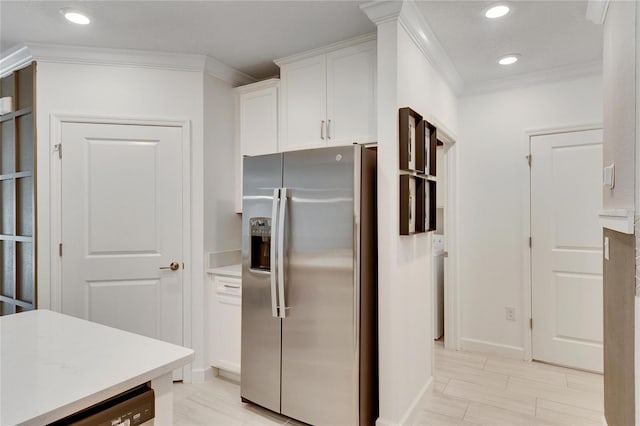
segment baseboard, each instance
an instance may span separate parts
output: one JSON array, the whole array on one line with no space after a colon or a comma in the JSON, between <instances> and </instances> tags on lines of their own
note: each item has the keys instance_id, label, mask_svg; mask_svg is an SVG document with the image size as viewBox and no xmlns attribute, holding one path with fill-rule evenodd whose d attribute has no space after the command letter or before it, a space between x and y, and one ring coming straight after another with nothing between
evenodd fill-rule
<instances>
[{"instance_id":1,"label":"baseboard","mask_svg":"<svg viewBox=\"0 0 640 426\"><path fill-rule=\"evenodd\" d=\"M427 382L419 392L399 422L396 423L380 417L376 421L376 426L401 426L417 424L424 406L425 399L429 390L433 384L433 377L430 377Z\"/></svg>"},{"instance_id":2,"label":"baseboard","mask_svg":"<svg viewBox=\"0 0 640 426\"><path fill-rule=\"evenodd\" d=\"M214 373L214 377L219 377L233 382L237 384L240 384L241 380L241 378L240 374L217 368L213 368Z\"/></svg>"},{"instance_id":3,"label":"baseboard","mask_svg":"<svg viewBox=\"0 0 640 426\"><path fill-rule=\"evenodd\" d=\"M525 356L523 348L479 340L467 338L461 338L460 341L462 350L496 355L508 358L523 360Z\"/></svg>"},{"instance_id":4,"label":"baseboard","mask_svg":"<svg viewBox=\"0 0 640 426\"><path fill-rule=\"evenodd\" d=\"M608 424L605 416L603 414L602 418L601 416L602 426L608 426Z\"/></svg>"},{"instance_id":5,"label":"baseboard","mask_svg":"<svg viewBox=\"0 0 640 426\"><path fill-rule=\"evenodd\" d=\"M204 368L192 369L191 376L191 383L204 383L212 380L214 376L214 372L212 367L208 367Z\"/></svg>"}]
</instances>

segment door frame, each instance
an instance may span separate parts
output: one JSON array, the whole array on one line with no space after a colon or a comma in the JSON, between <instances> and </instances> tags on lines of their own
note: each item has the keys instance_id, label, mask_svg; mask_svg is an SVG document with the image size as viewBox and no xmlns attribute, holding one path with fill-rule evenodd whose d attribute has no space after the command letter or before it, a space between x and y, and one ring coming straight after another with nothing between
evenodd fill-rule
<instances>
[{"instance_id":1,"label":"door frame","mask_svg":"<svg viewBox=\"0 0 640 426\"><path fill-rule=\"evenodd\" d=\"M445 204L444 209L445 227L444 231L445 239L445 253L444 300L444 343L446 349L461 350L460 339L460 330L461 324L460 311L460 298L458 280L458 269L457 254L458 240L457 229L459 221L458 209L457 178L457 156L458 148L455 136L437 119L433 117L429 120L438 127L438 139L444 143L444 162L446 166L446 188L439 188L445 191ZM432 363L434 358L432 355Z\"/></svg>"},{"instance_id":2,"label":"door frame","mask_svg":"<svg viewBox=\"0 0 640 426\"><path fill-rule=\"evenodd\" d=\"M61 313L62 271L62 258L58 255L59 245L62 235L62 170L61 163L58 159L58 149L57 145L62 143L62 126L66 123L76 123L147 126L172 127L181 129L182 170L182 262L186 262L188 269L183 269L182 286L182 320L183 346L192 347L191 318L192 308L191 304L192 284L196 272L192 266L191 231L191 126L190 120L179 120L157 119L67 114L52 114L50 118L50 143L49 147L50 173L49 187L50 199L50 279L50 309ZM182 372L184 382L191 382L192 373L190 364L183 367Z\"/></svg>"},{"instance_id":3,"label":"door frame","mask_svg":"<svg viewBox=\"0 0 640 426\"><path fill-rule=\"evenodd\" d=\"M521 319L524 339L523 344L523 352L524 360L531 361L532 357L533 345L532 341L533 337L532 329L529 324L532 317L532 249L529 245L529 239L532 235L531 230L531 168L528 162L531 154L531 145L533 137L548 135L603 129L603 122L594 122L596 123L573 124L535 128L524 131L523 144L523 162L521 182L522 182L522 187L527 189L522 191L523 196L522 200L523 210L523 223L522 244L524 248L523 253L523 301Z\"/></svg>"}]
</instances>

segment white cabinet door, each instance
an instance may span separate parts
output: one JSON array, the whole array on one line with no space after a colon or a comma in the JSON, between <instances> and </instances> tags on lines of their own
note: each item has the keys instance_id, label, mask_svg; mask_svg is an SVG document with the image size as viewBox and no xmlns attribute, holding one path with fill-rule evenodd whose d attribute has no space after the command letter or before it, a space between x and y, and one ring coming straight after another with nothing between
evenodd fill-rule
<instances>
[{"instance_id":1,"label":"white cabinet door","mask_svg":"<svg viewBox=\"0 0 640 426\"><path fill-rule=\"evenodd\" d=\"M376 124L376 42L372 41L326 54L327 82L327 144L332 145L347 145L355 143L364 143L375 142L377 133Z\"/></svg>"},{"instance_id":2,"label":"white cabinet door","mask_svg":"<svg viewBox=\"0 0 640 426\"><path fill-rule=\"evenodd\" d=\"M325 54L281 66L281 128L280 151L296 150L326 146L325 136L326 114L326 73Z\"/></svg>"},{"instance_id":3,"label":"white cabinet door","mask_svg":"<svg viewBox=\"0 0 640 426\"><path fill-rule=\"evenodd\" d=\"M213 300L211 304L212 312L210 312L210 324L212 328L210 345L211 363L214 367L240 375L241 333L241 279L237 278L221 276L213 276Z\"/></svg>"},{"instance_id":4,"label":"white cabinet door","mask_svg":"<svg viewBox=\"0 0 640 426\"><path fill-rule=\"evenodd\" d=\"M278 104L278 87L267 88L239 95L239 116L240 126L239 130L241 153L242 156L251 156L275 153L278 152L278 116L277 112Z\"/></svg>"}]
</instances>

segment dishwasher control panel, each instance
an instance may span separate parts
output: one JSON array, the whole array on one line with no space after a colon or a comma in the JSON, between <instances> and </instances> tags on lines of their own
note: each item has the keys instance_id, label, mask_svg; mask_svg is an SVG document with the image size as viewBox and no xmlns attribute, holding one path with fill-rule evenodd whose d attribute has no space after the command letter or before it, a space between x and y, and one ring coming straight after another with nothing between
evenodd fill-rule
<instances>
[{"instance_id":1,"label":"dishwasher control panel","mask_svg":"<svg viewBox=\"0 0 640 426\"><path fill-rule=\"evenodd\" d=\"M76 426L137 426L155 418L155 398L154 391L147 385L142 385L120 394L116 396L51 424L53 426L71 425Z\"/></svg>"}]
</instances>

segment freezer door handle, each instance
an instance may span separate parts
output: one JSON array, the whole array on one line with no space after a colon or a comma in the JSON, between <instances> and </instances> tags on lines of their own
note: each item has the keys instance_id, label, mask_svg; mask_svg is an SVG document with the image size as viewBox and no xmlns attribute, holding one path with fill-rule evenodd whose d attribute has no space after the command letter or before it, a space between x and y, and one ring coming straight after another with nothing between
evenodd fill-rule
<instances>
[{"instance_id":1,"label":"freezer door handle","mask_svg":"<svg viewBox=\"0 0 640 426\"><path fill-rule=\"evenodd\" d=\"M280 188L280 203L277 240L278 240L277 254L278 292L280 318L286 318L286 308L285 293L284 262L284 245L285 217L287 208L288 190L287 188Z\"/></svg>"},{"instance_id":2,"label":"freezer door handle","mask_svg":"<svg viewBox=\"0 0 640 426\"><path fill-rule=\"evenodd\" d=\"M279 317L277 308L278 304L277 295L277 277L276 272L277 268L276 257L276 251L277 229L276 225L277 219L278 209L280 198L280 189L276 188L273 192L272 212L271 221L272 226L271 227L270 254L270 275L271 297L272 317Z\"/></svg>"}]
</instances>

